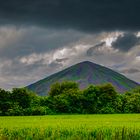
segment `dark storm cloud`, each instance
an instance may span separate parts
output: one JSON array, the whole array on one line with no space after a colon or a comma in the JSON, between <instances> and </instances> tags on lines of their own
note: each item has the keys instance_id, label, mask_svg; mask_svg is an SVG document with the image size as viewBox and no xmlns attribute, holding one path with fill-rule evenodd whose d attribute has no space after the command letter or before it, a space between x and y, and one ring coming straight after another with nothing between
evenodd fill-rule
<instances>
[{"instance_id":1,"label":"dark storm cloud","mask_svg":"<svg viewBox=\"0 0 140 140\"><path fill-rule=\"evenodd\" d=\"M58 31L49 29L41 28L22 28L18 30L19 29L10 29L13 27L6 29L6 31L5 32L1 32L2 28L1 26L0 31L0 57L3 58L7 57L11 59L14 58L18 56L20 57L34 53L45 53L49 51L53 51L54 50L68 45L79 40L85 36L85 34L77 31L71 30L65 30ZM16 37L15 41L12 40L14 40L14 36Z\"/></svg>"},{"instance_id":2,"label":"dark storm cloud","mask_svg":"<svg viewBox=\"0 0 140 140\"><path fill-rule=\"evenodd\" d=\"M22 0L1 0L0 9L0 23L2 24L6 24L29 25L36 25L50 27L69 28L73 28L81 30L89 31L110 30L135 30L140 29L140 20L139 16L140 10L140 1L138 0L26 0L28 1Z\"/></svg>"},{"instance_id":3,"label":"dark storm cloud","mask_svg":"<svg viewBox=\"0 0 140 140\"><path fill-rule=\"evenodd\" d=\"M135 34L131 33L126 33L122 36L121 34L114 43L113 41L112 43L112 47L113 47L120 50L125 52L128 51L133 47L139 44L140 44L140 37L137 37Z\"/></svg>"}]
</instances>

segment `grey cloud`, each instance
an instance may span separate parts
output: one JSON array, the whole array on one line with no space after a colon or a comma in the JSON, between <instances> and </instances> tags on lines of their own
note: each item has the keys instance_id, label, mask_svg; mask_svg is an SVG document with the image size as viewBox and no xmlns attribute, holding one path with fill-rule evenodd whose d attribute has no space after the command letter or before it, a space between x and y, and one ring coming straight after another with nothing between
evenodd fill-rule
<instances>
[{"instance_id":1,"label":"grey cloud","mask_svg":"<svg viewBox=\"0 0 140 140\"><path fill-rule=\"evenodd\" d=\"M112 47L115 47L113 48L118 49L124 52L130 51L129 50L133 47L134 47L139 44L140 44L140 37L138 37L133 33L125 33L123 36L121 35L118 37L116 41L112 42Z\"/></svg>"},{"instance_id":2,"label":"grey cloud","mask_svg":"<svg viewBox=\"0 0 140 140\"><path fill-rule=\"evenodd\" d=\"M1 59L6 57L12 59L18 56L20 57L26 55L33 53L44 53L50 51L52 51L56 49L61 48L64 46L66 46L71 43L75 42L79 40L85 36L85 34L77 31L71 30L56 30L41 28L36 27L28 28L23 28L19 29L11 27L6 27L6 26L0 28L0 31L4 29L6 31L4 32L0 32L0 53ZM1 39L1 35L3 38L3 36L7 39Z\"/></svg>"},{"instance_id":3,"label":"grey cloud","mask_svg":"<svg viewBox=\"0 0 140 140\"><path fill-rule=\"evenodd\" d=\"M57 57L56 62L61 63L59 62L64 62L68 60L69 60L69 58L65 58L59 59Z\"/></svg>"},{"instance_id":4,"label":"grey cloud","mask_svg":"<svg viewBox=\"0 0 140 140\"><path fill-rule=\"evenodd\" d=\"M0 81L0 86L1 88L10 89L14 87L20 87L27 86L27 85L39 80L43 78L48 76L53 73L58 69L58 71L60 67L61 69L62 64L60 64L53 62L50 64L44 64L40 61L30 65L28 65L21 63L17 60L11 60L11 62L10 64L6 63L6 60L2 62L0 60L0 62L4 64L1 68L0 71L0 76L1 74Z\"/></svg>"},{"instance_id":5,"label":"grey cloud","mask_svg":"<svg viewBox=\"0 0 140 140\"><path fill-rule=\"evenodd\" d=\"M13 24L25 26L32 25L57 28L72 28L89 32L107 30L139 30L140 28L140 21L139 17L140 9L140 1L138 0L27 0L29 1L21 0L2 0L0 6L0 23L3 24Z\"/></svg>"},{"instance_id":6,"label":"grey cloud","mask_svg":"<svg viewBox=\"0 0 140 140\"><path fill-rule=\"evenodd\" d=\"M87 53L87 56L92 56L95 50L98 49L98 48L103 46L104 44L105 46L105 42L100 42L102 43L97 44L94 46L89 48L86 53Z\"/></svg>"},{"instance_id":7,"label":"grey cloud","mask_svg":"<svg viewBox=\"0 0 140 140\"><path fill-rule=\"evenodd\" d=\"M0 82L0 86L6 89L9 88L29 85L30 84L41 79L70 66L79 62L83 61L88 60L95 63L102 64L107 67L110 67L116 64L120 65L119 66L118 70L122 69L127 69L130 67L134 67L139 68L138 63L131 65L134 60L135 56L139 53L138 47L130 51L131 56L126 53L118 51L117 53L104 53L104 52L100 55L87 56L87 50L92 44L96 44L95 46L95 53L100 48L107 49L105 44L102 42L110 33L103 34L101 33L96 35L97 37L93 35L87 35L79 33L80 32L70 31L66 38L69 37L69 39L73 33L73 36L77 36L76 40L73 39L65 43L61 46L57 46L57 42L55 47L51 49L47 43L49 40L45 42L46 46L40 51L41 47L35 46L36 42L32 47L32 41L35 35L35 41L39 41L38 43L46 40L44 39L50 38L53 43L59 34L63 34L60 39L65 39L65 34L68 31L61 31L57 32L53 31L42 31L43 27L42 29L29 29L29 33L25 31L22 37L17 42L13 42L11 47L8 45L4 47L0 48ZM133 74L130 74L126 75L134 80L140 81L138 78L140 73L133 73L138 76L133 77ZM33 47L33 52L28 50ZM100 42L99 45L95 43ZM33 57L32 54L36 54ZM19 61L22 59L24 61ZM115 70L118 69L114 67ZM30 61L30 63L27 62ZM25 40L25 45L24 43Z\"/></svg>"},{"instance_id":8,"label":"grey cloud","mask_svg":"<svg viewBox=\"0 0 140 140\"><path fill-rule=\"evenodd\" d=\"M139 73L140 71L139 69L129 68L131 69L126 69L119 71L122 73L126 74L130 74Z\"/></svg>"},{"instance_id":9,"label":"grey cloud","mask_svg":"<svg viewBox=\"0 0 140 140\"><path fill-rule=\"evenodd\" d=\"M58 58L53 61L48 65L51 69L55 69L55 70L63 67L63 63L64 63L70 59L68 58Z\"/></svg>"},{"instance_id":10,"label":"grey cloud","mask_svg":"<svg viewBox=\"0 0 140 140\"><path fill-rule=\"evenodd\" d=\"M64 65L62 63L58 63L54 61L50 63L49 66L51 69L55 69L56 70L58 68L62 67Z\"/></svg>"},{"instance_id":11,"label":"grey cloud","mask_svg":"<svg viewBox=\"0 0 140 140\"><path fill-rule=\"evenodd\" d=\"M118 63L120 64L116 64L111 66L112 68L118 70L116 69L120 69L120 68L125 66L125 63Z\"/></svg>"}]
</instances>

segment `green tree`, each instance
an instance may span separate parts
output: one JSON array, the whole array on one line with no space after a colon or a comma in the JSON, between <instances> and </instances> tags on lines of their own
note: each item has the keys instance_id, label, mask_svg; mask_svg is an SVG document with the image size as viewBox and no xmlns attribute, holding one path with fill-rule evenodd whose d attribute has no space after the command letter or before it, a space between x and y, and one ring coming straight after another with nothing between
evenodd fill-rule
<instances>
[{"instance_id":1,"label":"green tree","mask_svg":"<svg viewBox=\"0 0 140 140\"><path fill-rule=\"evenodd\" d=\"M61 94L61 84L59 82L55 82L57 83L52 84L49 92L49 95L53 97L54 96Z\"/></svg>"},{"instance_id":2,"label":"green tree","mask_svg":"<svg viewBox=\"0 0 140 140\"><path fill-rule=\"evenodd\" d=\"M8 110L9 109L10 109L12 105L11 98L11 93L8 91L6 91L2 89L0 89L0 115L6 115L6 113Z\"/></svg>"},{"instance_id":3,"label":"green tree","mask_svg":"<svg viewBox=\"0 0 140 140\"><path fill-rule=\"evenodd\" d=\"M84 97L83 96L82 91L73 89L69 90L65 93L67 94L64 94L66 99L67 99L69 105L68 106L69 113L82 113L83 111L81 110L83 110L82 106L82 102Z\"/></svg>"},{"instance_id":4,"label":"green tree","mask_svg":"<svg viewBox=\"0 0 140 140\"><path fill-rule=\"evenodd\" d=\"M24 110L24 108L28 108L31 104L32 101L36 95L32 92L28 90L25 88L14 88L12 91L11 98L14 103L15 103L15 102L19 104L19 106L21 106Z\"/></svg>"},{"instance_id":5,"label":"green tree","mask_svg":"<svg viewBox=\"0 0 140 140\"><path fill-rule=\"evenodd\" d=\"M83 97L82 101L83 113L96 113L97 111L97 104L98 98L100 91L99 87L98 86L90 85L89 87L84 90L83 91Z\"/></svg>"},{"instance_id":6,"label":"green tree","mask_svg":"<svg viewBox=\"0 0 140 140\"><path fill-rule=\"evenodd\" d=\"M58 82L54 83L51 87L49 93L49 95L53 97L54 96L61 95L59 94L64 94L65 93L66 94L68 90L74 89L72 90L78 90L79 88L78 89L78 84L75 82L69 81L65 81L60 83Z\"/></svg>"},{"instance_id":7,"label":"green tree","mask_svg":"<svg viewBox=\"0 0 140 140\"><path fill-rule=\"evenodd\" d=\"M112 84L108 83L109 84L101 85L100 88L100 95L99 99L102 103L102 107L103 106L107 103L109 102L113 102L116 98L117 92L116 93L114 86L113 88Z\"/></svg>"},{"instance_id":8,"label":"green tree","mask_svg":"<svg viewBox=\"0 0 140 140\"><path fill-rule=\"evenodd\" d=\"M138 93L133 94L125 95L126 97L125 105L124 110L124 112L129 113L140 113L140 94Z\"/></svg>"}]
</instances>

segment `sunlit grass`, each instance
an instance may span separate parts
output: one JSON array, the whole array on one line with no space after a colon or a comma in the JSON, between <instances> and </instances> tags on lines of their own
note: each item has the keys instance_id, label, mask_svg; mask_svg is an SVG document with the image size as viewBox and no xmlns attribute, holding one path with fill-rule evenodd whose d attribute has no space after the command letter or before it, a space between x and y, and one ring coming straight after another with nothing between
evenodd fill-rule
<instances>
[{"instance_id":1,"label":"sunlit grass","mask_svg":"<svg viewBox=\"0 0 140 140\"><path fill-rule=\"evenodd\" d=\"M138 114L114 114L110 115L57 115L41 116L37 116L5 117L0 117L0 139L54 139L78 139L76 140L85 139L106 139L104 140L110 139L123 140L140 139L140 115Z\"/></svg>"}]
</instances>

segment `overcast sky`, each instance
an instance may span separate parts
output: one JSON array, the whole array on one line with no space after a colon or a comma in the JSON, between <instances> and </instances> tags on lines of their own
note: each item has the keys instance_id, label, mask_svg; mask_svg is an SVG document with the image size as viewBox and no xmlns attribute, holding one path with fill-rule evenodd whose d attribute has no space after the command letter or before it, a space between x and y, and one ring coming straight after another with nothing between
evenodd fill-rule
<instances>
[{"instance_id":1,"label":"overcast sky","mask_svg":"<svg viewBox=\"0 0 140 140\"><path fill-rule=\"evenodd\" d=\"M1 0L0 9L0 87L6 89L10 89L14 87L20 87L28 85L47 76L79 62L87 60L103 65L119 72L140 83L140 20L139 16L140 10L140 0L27 0L29 1L21 0Z\"/></svg>"}]
</instances>

